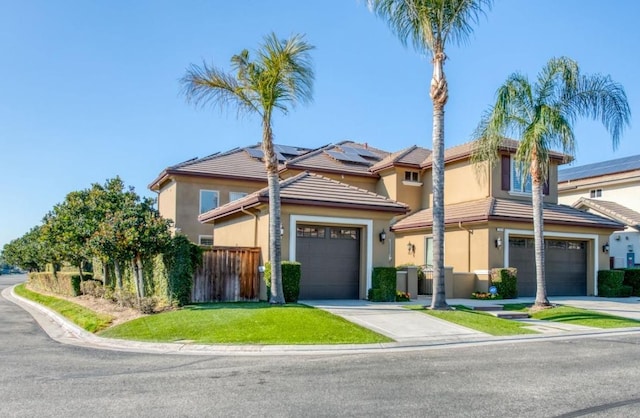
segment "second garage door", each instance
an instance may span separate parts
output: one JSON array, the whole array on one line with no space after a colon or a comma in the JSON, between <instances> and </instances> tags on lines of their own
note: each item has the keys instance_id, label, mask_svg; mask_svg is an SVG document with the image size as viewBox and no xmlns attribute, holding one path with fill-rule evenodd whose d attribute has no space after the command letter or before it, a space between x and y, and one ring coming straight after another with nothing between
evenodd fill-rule
<instances>
[{"instance_id":1,"label":"second garage door","mask_svg":"<svg viewBox=\"0 0 640 418\"><path fill-rule=\"evenodd\" d=\"M583 241L563 240L555 240L547 239L545 243L545 264L546 286L548 296L585 296L587 292L586 288L587 282L587 243ZM518 296L527 297L536 295L536 279L534 249L534 240L530 238L513 238L509 238L509 266L517 268L518 288Z\"/></svg>"},{"instance_id":2,"label":"second garage door","mask_svg":"<svg viewBox=\"0 0 640 418\"><path fill-rule=\"evenodd\" d=\"M360 228L314 225L298 225L296 233L296 260L301 263L300 299L359 299L360 260Z\"/></svg>"}]
</instances>

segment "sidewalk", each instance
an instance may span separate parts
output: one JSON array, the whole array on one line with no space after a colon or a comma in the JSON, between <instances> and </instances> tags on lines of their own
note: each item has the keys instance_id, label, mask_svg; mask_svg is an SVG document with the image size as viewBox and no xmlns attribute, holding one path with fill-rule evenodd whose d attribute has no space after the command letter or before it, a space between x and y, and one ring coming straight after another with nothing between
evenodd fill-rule
<instances>
[{"instance_id":1,"label":"sidewalk","mask_svg":"<svg viewBox=\"0 0 640 418\"><path fill-rule=\"evenodd\" d=\"M316 301L305 303L333 313L353 322L393 338L396 342L373 344L329 345L214 345L171 343L152 343L102 338L85 331L58 314L34 302L17 296L11 287L3 290L2 296L29 312L49 336L60 343L98 349L132 352L160 354L237 356L242 355L312 355L380 353L463 347L479 345L529 342L539 340L584 338L607 335L607 336L640 334L640 328L604 330L600 329L560 330L554 333L521 335L505 337L496 337L437 319L420 312L404 309L401 305L430 303L430 299L400 303L372 303L364 300ZM640 319L640 304L636 297L631 300L590 298L552 299L552 301L618 315ZM461 299L451 299L447 302L452 305L459 304L474 306L496 305L495 301L484 301ZM507 303L523 303L532 299L507 300Z\"/></svg>"}]
</instances>

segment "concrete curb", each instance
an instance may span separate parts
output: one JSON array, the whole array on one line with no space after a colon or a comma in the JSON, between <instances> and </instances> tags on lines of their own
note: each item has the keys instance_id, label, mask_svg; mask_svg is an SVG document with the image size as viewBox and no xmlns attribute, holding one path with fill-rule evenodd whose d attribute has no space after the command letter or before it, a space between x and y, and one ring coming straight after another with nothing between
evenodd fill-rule
<instances>
[{"instance_id":1,"label":"concrete curb","mask_svg":"<svg viewBox=\"0 0 640 418\"><path fill-rule=\"evenodd\" d=\"M386 353L414 351L449 348L448 349L494 344L530 343L540 341L578 339L605 336L623 336L640 334L640 328L634 328L588 331L570 331L562 334L544 335L525 335L502 337L484 336L468 336L424 339L419 341L369 344L303 345L217 345L166 343L154 343L103 338L90 333L79 327L57 313L37 303L15 294L15 285L2 290L2 296L31 314L48 336L59 343L96 349L153 354L231 356L329 355Z\"/></svg>"}]
</instances>

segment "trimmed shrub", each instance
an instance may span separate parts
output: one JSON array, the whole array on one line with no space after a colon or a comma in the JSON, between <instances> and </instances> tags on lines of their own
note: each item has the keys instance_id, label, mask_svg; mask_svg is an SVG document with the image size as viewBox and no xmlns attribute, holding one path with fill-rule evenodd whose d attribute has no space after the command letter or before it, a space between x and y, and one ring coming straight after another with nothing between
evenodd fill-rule
<instances>
[{"instance_id":1,"label":"trimmed shrub","mask_svg":"<svg viewBox=\"0 0 640 418\"><path fill-rule=\"evenodd\" d=\"M92 279L80 282L80 286L81 294L85 295L89 295L98 298L104 297L105 293L105 289L101 281Z\"/></svg>"},{"instance_id":2,"label":"trimmed shrub","mask_svg":"<svg viewBox=\"0 0 640 418\"><path fill-rule=\"evenodd\" d=\"M78 273L67 273L59 272L55 274L51 272L41 272L37 273L30 273L28 283L35 289L67 296L78 296L80 293L80 287L81 279ZM85 278L92 276L85 274Z\"/></svg>"},{"instance_id":3,"label":"trimmed shrub","mask_svg":"<svg viewBox=\"0 0 640 418\"><path fill-rule=\"evenodd\" d=\"M624 273L623 285L629 286L632 288L631 295L636 296L640 296L640 269L634 268L621 269Z\"/></svg>"},{"instance_id":4,"label":"trimmed shrub","mask_svg":"<svg viewBox=\"0 0 640 418\"><path fill-rule=\"evenodd\" d=\"M508 299L517 298L517 268L493 268L491 271L490 285L495 286L498 294L504 299Z\"/></svg>"},{"instance_id":5,"label":"trimmed shrub","mask_svg":"<svg viewBox=\"0 0 640 418\"><path fill-rule=\"evenodd\" d=\"M283 261L281 263L284 298L286 303L296 303L299 297L301 274L301 265L299 262ZM265 265L264 278L263 276L267 289L267 296L269 299L271 284L271 263L267 262Z\"/></svg>"},{"instance_id":6,"label":"trimmed shrub","mask_svg":"<svg viewBox=\"0 0 640 418\"><path fill-rule=\"evenodd\" d=\"M623 291L622 289L624 278L624 272L619 270L600 270L598 273L598 295L602 297L620 297Z\"/></svg>"},{"instance_id":7,"label":"trimmed shrub","mask_svg":"<svg viewBox=\"0 0 640 418\"><path fill-rule=\"evenodd\" d=\"M395 301L396 295L396 277L397 269L394 267L374 267L372 274L372 288L373 292L369 292L370 297L369 300L375 302L391 302Z\"/></svg>"}]
</instances>

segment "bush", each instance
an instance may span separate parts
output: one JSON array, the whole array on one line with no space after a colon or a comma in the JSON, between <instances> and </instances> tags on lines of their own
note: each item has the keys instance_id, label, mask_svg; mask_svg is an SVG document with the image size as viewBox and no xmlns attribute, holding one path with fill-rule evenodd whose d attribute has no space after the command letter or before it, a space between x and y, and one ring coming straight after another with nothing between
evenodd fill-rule
<instances>
[{"instance_id":1,"label":"bush","mask_svg":"<svg viewBox=\"0 0 640 418\"><path fill-rule=\"evenodd\" d=\"M631 295L636 296L640 296L640 269L634 268L628 268L626 269L621 269L624 273L623 285L629 286L632 288Z\"/></svg>"},{"instance_id":2,"label":"bush","mask_svg":"<svg viewBox=\"0 0 640 418\"><path fill-rule=\"evenodd\" d=\"M284 261L281 263L282 275L282 281L284 297L286 303L296 303L299 297L301 274L301 264L298 262ZM271 263L267 262L265 266L264 277L263 276L267 289L267 297L270 298L271 278Z\"/></svg>"},{"instance_id":3,"label":"bush","mask_svg":"<svg viewBox=\"0 0 640 418\"><path fill-rule=\"evenodd\" d=\"M397 269L394 267L374 267L372 274L372 288L373 292L369 291L370 296L369 300L375 302L391 302L395 301L396 295L396 277ZM379 292L374 291L379 289Z\"/></svg>"},{"instance_id":4,"label":"bush","mask_svg":"<svg viewBox=\"0 0 640 418\"><path fill-rule=\"evenodd\" d=\"M57 294L74 297L80 295L80 287L81 279L78 273L66 273L60 272L56 273L48 272L42 272L38 273L30 273L28 283L35 289Z\"/></svg>"},{"instance_id":5,"label":"bush","mask_svg":"<svg viewBox=\"0 0 640 418\"><path fill-rule=\"evenodd\" d=\"M409 292L396 291L395 301L398 302L403 302L410 301L411 296Z\"/></svg>"},{"instance_id":6,"label":"bush","mask_svg":"<svg viewBox=\"0 0 640 418\"><path fill-rule=\"evenodd\" d=\"M624 271L616 270L602 270L598 272L598 295L602 297L620 297L623 292L627 292L629 290L623 290L623 283L625 274Z\"/></svg>"},{"instance_id":7,"label":"bush","mask_svg":"<svg viewBox=\"0 0 640 418\"><path fill-rule=\"evenodd\" d=\"M89 295L98 298L103 298L105 294L105 289L101 281L97 280L90 279L80 282L80 288L81 294L85 295Z\"/></svg>"},{"instance_id":8,"label":"bush","mask_svg":"<svg viewBox=\"0 0 640 418\"><path fill-rule=\"evenodd\" d=\"M498 296L499 294L504 299L508 299L517 298L517 268L493 268L491 271L491 275L490 284L496 287Z\"/></svg>"}]
</instances>

